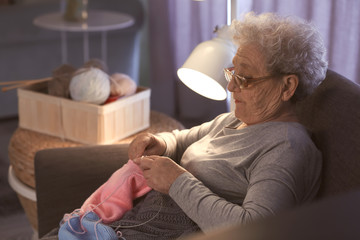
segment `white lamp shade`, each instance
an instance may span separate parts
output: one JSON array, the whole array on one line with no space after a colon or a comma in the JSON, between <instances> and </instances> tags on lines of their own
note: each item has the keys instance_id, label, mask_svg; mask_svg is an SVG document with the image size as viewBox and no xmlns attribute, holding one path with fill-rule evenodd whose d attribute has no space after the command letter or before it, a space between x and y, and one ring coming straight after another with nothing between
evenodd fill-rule
<instances>
[{"instance_id":1,"label":"white lamp shade","mask_svg":"<svg viewBox=\"0 0 360 240\"><path fill-rule=\"evenodd\" d=\"M232 65L232 59L235 54L235 49L233 44L229 40L217 37L214 39L200 43L192 52L181 68L177 72L178 76L182 82L192 90L205 97L215 100L225 100L227 97L227 82L224 76L223 69Z\"/></svg>"}]
</instances>

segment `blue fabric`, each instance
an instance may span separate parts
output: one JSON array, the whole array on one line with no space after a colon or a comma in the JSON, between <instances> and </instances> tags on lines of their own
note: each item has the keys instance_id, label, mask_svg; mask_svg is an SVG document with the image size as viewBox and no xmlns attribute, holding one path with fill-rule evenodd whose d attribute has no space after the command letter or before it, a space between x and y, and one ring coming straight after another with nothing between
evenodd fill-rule
<instances>
[{"instance_id":1,"label":"blue fabric","mask_svg":"<svg viewBox=\"0 0 360 240\"><path fill-rule=\"evenodd\" d=\"M119 240L114 230L110 227L102 223L98 215L94 212L88 212L82 216L75 214L72 216L60 226L59 232L58 234L59 240Z\"/></svg>"}]
</instances>

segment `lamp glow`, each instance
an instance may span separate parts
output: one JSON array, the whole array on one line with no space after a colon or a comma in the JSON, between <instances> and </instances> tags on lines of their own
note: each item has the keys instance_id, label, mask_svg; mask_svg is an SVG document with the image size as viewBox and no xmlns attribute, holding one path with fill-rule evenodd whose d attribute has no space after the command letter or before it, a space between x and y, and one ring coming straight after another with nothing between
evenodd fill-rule
<instances>
[{"instance_id":1,"label":"lamp glow","mask_svg":"<svg viewBox=\"0 0 360 240\"><path fill-rule=\"evenodd\" d=\"M223 73L223 69L232 65L232 59L236 52L235 47L232 43L228 31L228 26L224 26L218 30L216 37L211 40L200 43L192 52L181 68L177 72L179 78L185 85L202 96L215 100L225 100L227 97L227 81L226 81Z\"/></svg>"},{"instance_id":2,"label":"lamp glow","mask_svg":"<svg viewBox=\"0 0 360 240\"><path fill-rule=\"evenodd\" d=\"M222 100L226 99L227 95L227 94L222 85L221 85L216 81L210 77L205 74L195 70L187 68L180 68L177 73L179 77L185 85L194 91L203 96L214 100ZM196 81L195 81L191 79L196 79Z\"/></svg>"}]
</instances>

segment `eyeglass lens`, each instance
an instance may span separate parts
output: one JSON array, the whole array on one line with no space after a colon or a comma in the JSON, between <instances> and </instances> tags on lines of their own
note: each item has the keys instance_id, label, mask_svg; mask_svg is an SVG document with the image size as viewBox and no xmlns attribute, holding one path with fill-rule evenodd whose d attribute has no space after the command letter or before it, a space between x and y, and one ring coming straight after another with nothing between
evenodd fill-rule
<instances>
[{"instance_id":1,"label":"eyeglass lens","mask_svg":"<svg viewBox=\"0 0 360 240\"><path fill-rule=\"evenodd\" d=\"M234 84L235 82L236 87L241 88L247 87L247 82L245 78L242 78L239 76L234 75L234 70L226 69L224 69L225 76L226 80L230 83L231 80L234 79Z\"/></svg>"}]
</instances>

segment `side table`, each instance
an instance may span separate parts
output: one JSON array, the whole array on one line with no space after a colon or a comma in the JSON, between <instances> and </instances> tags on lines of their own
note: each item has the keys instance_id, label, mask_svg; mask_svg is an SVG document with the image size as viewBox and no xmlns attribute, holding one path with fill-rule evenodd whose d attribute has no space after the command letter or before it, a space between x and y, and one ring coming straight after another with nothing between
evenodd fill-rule
<instances>
[{"instance_id":1,"label":"side table","mask_svg":"<svg viewBox=\"0 0 360 240\"><path fill-rule=\"evenodd\" d=\"M83 146L84 144L71 141L63 140L60 138L21 128L18 128L13 135L10 140L8 151L10 161L9 176L9 183L13 189L17 192L18 197L24 209L28 219L34 230L37 231L37 217L36 194L35 184L34 159L36 152L44 149ZM179 122L163 113L152 111L150 113L150 127L138 133L114 143L114 144L129 143L135 138L137 134L149 132L154 134L160 132L171 131L177 129L184 129L184 126Z\"/></svg>"},{"instance_id":2,"label":"side table","mask_svg":"<svg viewBox=\"0 0 360 240\"><path fill-rule=\"evenodd\" d=\"M101 45L102 59L106 64L107 54L107 31L123 29L132 25L136 22L133 17L127 14L110 11L100 10L88 10L88 19L84 22L71 22L63 20L63 13L59 12L51 13L40 16L34 19L33 24L40 27L50 30L60 31L61 35L61 43L62 63L67 63L67 37L66 32L83 32L84 63L89 60L89 39L88 32L101 32Z\"/></svg>"}]
</instances>

